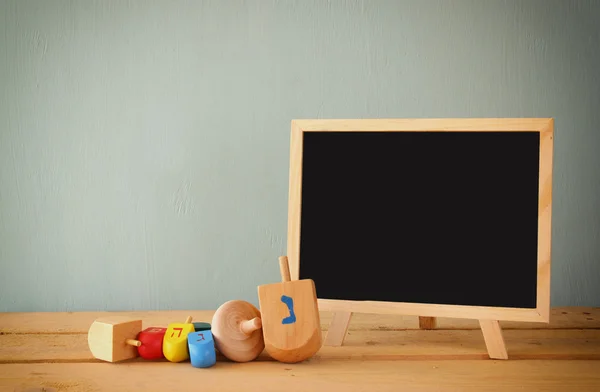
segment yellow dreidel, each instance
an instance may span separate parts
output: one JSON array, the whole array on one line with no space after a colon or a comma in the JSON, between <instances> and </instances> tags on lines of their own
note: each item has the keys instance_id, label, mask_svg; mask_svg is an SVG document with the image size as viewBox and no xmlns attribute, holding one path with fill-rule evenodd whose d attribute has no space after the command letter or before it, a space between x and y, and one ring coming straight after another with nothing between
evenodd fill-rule
<instances>
[{"instance_id":1,"label":"yellow dreidel","mask_svg":"<svg viewBox=\"0 0 600 392\"><path fill-rule=\"evenodd\" d=\"M137 357L139 355L137 349L141 344L140 340L135 340L142 329L142 320L116 316L96 319L89 328L88 333L88 346L93 356L98 359L109 362L117 362Z\"/></svg>"},{"instance_id":2,"label":"yellow dreidel","mask_svg":"<svg viewBox=\"0 0 600 392\"><path fill-rule=\"evenodd\" d=\"M163 339L163 353L166 359L172 362L181 362L189 359L189 352L187 335L195 331L194 325L191 322L193 317L189 316L184 323L173 323L169 324Z\"/></svg>"},{"instance_id":3,"label":"yellow dreidel","mask_svg":"<svg viewBox=\"0 0 600 392\"><path fill-rule=\"evenodd\" d=\"M258 286L259 303L262 320L262 325L266 351L273 358L281 362L292 363L303 361L314 355L321 348L322 338L320 320L315 285L313 279L307 279L291 281L287 256L279 257L281 275L283 282Z\"/></svg>"}]
</instances>

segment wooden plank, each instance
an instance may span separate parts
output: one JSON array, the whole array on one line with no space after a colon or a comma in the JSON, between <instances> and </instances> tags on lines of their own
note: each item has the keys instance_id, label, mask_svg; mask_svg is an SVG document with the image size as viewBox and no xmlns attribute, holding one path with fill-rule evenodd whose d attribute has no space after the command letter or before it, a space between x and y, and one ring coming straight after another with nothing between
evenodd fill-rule
<instances>
[{"instance_id":1,"label":"wooden plank","mask_svg":"<svg viewBox=\"0 0 600 392\"><path fill-rule=\"evenodd\" d=\"M537 301L536 308L544 322L549 321L551 268L551 231L553 170L554 128L554 122L552 119L543 130L540 130L539 161L538 218L538 247L537 251L538 259L538 272L537 291L536 295Z\"/></svg>"},{"instance_id":2,"label":"wooden plank","mask_svg":"<svg viewBox=\"0 0 600 392\"><path fill-rule=\"evenodd\" d=\"M487 349L480 330L405 330L392 332L387 331L349 331L343 347L323 347L317 355L325 359L389 360L457 359L488 359ZM553 330L548 329L535 331L521 330L513 330L503 331L505 342L510 354L510 359L600 359L600 330Z\"/></svg>"},{"instance_id":3,"label":"wooden plank","mask_svg":"<svg viewBox=\"0 0 600 392\"><path fill-rule=\"evenodd\" d=\"M406 330L402 331L349 331L342 347L323 346L315 356L324 360L412 360L435 359L489 359L484 339L480 330ZM600 330L515 330L502 331L511 359L600 359ZM5 334L0 337L0 363L73 362L99 362L92 357L87 345L87 334ZM270 357L264 352L259 356L258 361L271 361Z\"/></svg>"},{"instance_id":4,"label":"wooden plank","mask_svg":"<svg viewBox=\"0 0 600 392\"><path fill-rule=\"evenodd\" d=\"M600 329L600 307L561 307L552 309L549 323L500 321L500 325L503 330L512 329ZM366 330L370 329L385 330L420 329L419 318L409 316L367 314L359 313L353 313L352 320L349 327L349 331L356 330ZM452 329L480 329L479 320L436 317L434 328L439 330ZM323 312L322 323L326 328L329 324L327 320L331 320L331 312Z\"/></svg>"},{"instance_id":5,"label":"wooden plank","mask_svg":"<svg viewBox=\"0 0 600 392\"><path fill-rule=\"evenodd\" d=\"M538 310L532 309L480 306L456 305L445 305L381 301L354 301L331 299L318 299L319 309L332 312L342 311L360 313L385 314L408 315L423 316L427 317L466 318L476 319L480 318L487 319L493 319L509 321L532 322L544 322L546 321Z\"/></svg>"},{"instance_id":6,"label":"wooden plank","mask_svg":"<svg viewBox=\"0 0 600 392\"><path fill-rule=\"evenodd\" d=\"M104 317L119 316L128 317L142 320L144 328L152 326L166 327L171 323L185 321L188 316L192 316L192 322L211 322L215 311L183 310L185 311L146 311L124 312L46 312L0 313L0 332L7 333L87 333L94 320Z\"/></svg>"},{"instance_id":7,"label":"wooden plank","mask_svg":"<svg viewBox=\"0 0 600 392\"><path fill-rule=\"evenodd\" d=\"M431 329L435 329L436 323L436 318L434 317L419 317L419 328L422 329L427 329L427 330Z\"/></svg>"},{"instance_id":8,"label":"wooden plank","mask_svg":"<svg viewBox=\"0 0 600 392\"><path fill-rule=\"evenodd\" d=\"M292 280L299 280L299 275L300 232L300 202L302 195L302 161L303 139L302 132L293 120L291 124L290 143L289 178L288 201L287 253Z\"/></svg>"},{"instance_id":9,"label":"wooden plank","mask_svg":"<svg viewBox=\"0 0 600 392\"><path fill-rule=\"evenodd\" d=\"M61 333L86 332L96 318L117 315L121 315L142 319L144 327L149 326L165 326L177 320L185 320L188 315L192 316L194 321L200 321L211 322L214 311L189 310L187 311L150 311L128 312L78 312L0 313L0 333ZM552 309L549 323L499 322L502 330L513 329L570 329L600 329L600 307L565 307ZM410 329L419 329L419 317L354 313L348 331L367 330L384 330L388 331ZM480 329L478 320L445 318L436 318L436 329ZM327 331L332 320L332 312L320 311L322 330Z\"/></svg>"},{"instance_id":10,"label":"wooden plank","mask_svg":"<svg viewBox=\"0 0 600 392\"><path fill-rule=\"evenodd\" d=\"M124 366L106 363L82 364L17 364L0 366L0 392L22 392L44 387L61 392L124 391L224 391L296 392L338 390L349 392L372 390L382 392L402 390L406 391L427 392L461 391L468 392L524 390L529 391L562 392L567 391L590 392L600 390L600 374L597 363L588 361L419 361L398 363L393 361L320 361L290 365L277 362L219 363L208 369L196 369L185 363L134 363Z\"/></svg>"},{"instance_id":11,"label":"wooden plank","mask_svg":"<svg viewBox=\"0 0 600 392\"><path fill-rule=\"evenodd\" d=\"M427 119L421 118L385 119L292 119L292 126L302 131L325 131L329 132L348 131L378 131L382 132L393 131L421 131L426 132L433 131L468 131L481 132L486 131L490 132L507 131L517 132L522 131L544 131L553 122L553 118L435 118Z\"/></svg>"}]
</instances>

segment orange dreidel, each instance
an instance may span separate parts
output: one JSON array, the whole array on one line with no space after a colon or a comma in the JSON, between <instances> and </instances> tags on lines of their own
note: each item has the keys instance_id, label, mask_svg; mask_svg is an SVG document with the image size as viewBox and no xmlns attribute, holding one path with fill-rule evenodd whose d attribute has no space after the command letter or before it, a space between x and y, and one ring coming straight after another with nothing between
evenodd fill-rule
<instances>
[{"instance_id":1,"label":"orange dreidel","mask_svg":"<svg viewBox=\"0 0 600 392\"><path fill-rule=\"evenodd\" d=\"M291 281L287 256L279 257L281 275L283 282L258 286L259 305L262 317L263 331L266 352L273 358L281 362L290 363L300 362L313 356L321 347L322 337L315 285L313 279L306 279Z\"/></svg>"},{"instance_id":2,"label":"orange dreidel","mask_svg":"<svg viewBox=\"0 0 600 392\"><path fill-rule=\"evenodd\" d=\"M192 318L190 315L184 323L173 323L169 324L163 339L163 353L166 359L172 362L181 362L189 359L188 339L187 338L188 334L195 331L194 326L191 322Z\"/></svg>"},{"instance_id":3,"label":"orange dreidel","mask_svg":"<svg viewBox=\"0 0 600 392\"><path fill-rule=\"evenodd\" d=\"M213 316L211 329L216 349L228 359L237 362L247 362L256 359L264 349L264 343L261 326L262 327L260 311L254 306L248 302L240 300L230 300L219 307Z\"/></svg>"},{"instance_id":4,"label":"orange dreidel","mask_svg":"<svg viewBox=\"0 0 600 392\"><path fill-rule=\"evenodd\" d=\"M137 339L138 334L142 331L142 320L114 316L97 319L93 322L88 331L88 346L93 356L98 359L109 362L116 362L134 358L139 355L137 348L143 343Z\"/></svg>"}]
</instances>

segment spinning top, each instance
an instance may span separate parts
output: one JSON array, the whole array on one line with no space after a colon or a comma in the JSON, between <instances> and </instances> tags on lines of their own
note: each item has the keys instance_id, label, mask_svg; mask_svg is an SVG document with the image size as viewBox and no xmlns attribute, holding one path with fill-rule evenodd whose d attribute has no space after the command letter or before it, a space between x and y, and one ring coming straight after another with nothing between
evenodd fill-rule
<instances>
[{"instance_id":1,"label":"spinning top","mask_svg":"<svg viewBox=\"0 0 600 392\"><path fill-rule=\"evenodd\" d=\"M200 368L205 368L210 367L216 364L216 356L213 337L210 330L205 330L201 331L198 331L188 334L188 346L190 358L190 361L193 367Z\"/></svg>"},{"instance_id":2,"label":"spinning top","mask_svg":"<svg viewBox=\"0 0 600 392\"><path fill-rule=\"evenodd\" d=\"M138 347L138 352L141 357L148 360L152 360L164 358L163 351L163 344L164 336L167 330L166 328L158 327L149 327L139 333L137 338L141 343Z\"/></svg>"},{"instance_id":3,"label":"spinning top","mask_svg":"<svg viewBox=\"0 0 600 392\"><path fill-rule=\"evenodd\" d=\"M142 320L134 320L121 317L115 316L113 317L99 318L93 322L88 331L88 346L93 356L98 359L109 362L116 362L137 357L138 355L137 347L141 346L142 342L136 339L142 328Z\"/></svg>"},{"instance_id":4,"label":"spinning top","mask_svg":"<svg viewBox=\"0 0 600 392\"><path fill-rule=\"evenodd\" d=\"M260 311L254 306L246 301L238 300L231 300L220 306L215 313L212 320L212 333L217 350L230 360L237 362L247 362L256 359L264 349L264 341L262 333L262 324Z\"/></svg>"},{"instance_id":5,"label":"spinning top","mask_svg":"<svg viewBox=\"0 0 600 392\"><path fill-rule=\"evenodd\" d=\"M188 317L184 323L173 323L169 324L163 340L163 353L166 359L172 362L180 362L189 359L188 341L187 338L188 334L194 332L194 325L191 323L192 317Z\"/></svg>"},{"instance_id":6,"label":"spinning top","mask_svg":"<svg viewBox=\"0 0 600 392\"><path fill-rule=\"evenodd\" d=\"M273 358L283 363L294 363L303 361L313 356L321 347L322 337L319 312L316 291L314 281L310 279L291 280L287 255L279 258L282 282L262 285L258 287L259 304L262 315L263 331L266 352Z\"/></svg>"}]
</instances>

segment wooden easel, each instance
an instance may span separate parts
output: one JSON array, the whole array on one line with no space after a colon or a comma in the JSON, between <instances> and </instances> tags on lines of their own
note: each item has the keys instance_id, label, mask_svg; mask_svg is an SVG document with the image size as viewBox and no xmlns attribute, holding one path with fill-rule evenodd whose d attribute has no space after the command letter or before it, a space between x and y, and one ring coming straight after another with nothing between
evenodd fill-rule
<instances>
[{"instance_id":1,"label":"wooden easel","mask_svg":"<svg viewBox=\"0 0 600 392\"><path fill-rule=\"evenodd\" d=\"M292 279L300 279L301 222L310 210L302 201L307 189L308 179L319 179L319 170L304 170L305 164L304 155L310 156L311 151L328 151L317 154L322 157L306 167L322 166L329 171L328 163L335 160L332 135L341 143L351 132L375 132L370 136L389 133L415 132L475 132L512 133L517 132L538 133L539 146L530 151L538 157L538 174L537 178L538 196L537 270L535 307L527 306L475 306L458 303L453 305L415 302L397 302L384 298L371 298L367 300L346 300L342 297L349 294L334 294L335 300L326 297L318 298L320 310L333 312L333 318L324 341L325 346L342 346L353 313L400 314L419 316L419 328L424 329L435 329L436 317L467 318L479 321L489 357L495 359L509 359L499 321L549 322L550 308L552 177L554 119L550 118L456 118L420 119L412 118L407 119L309 119L293 120L291 124L288 218L288 254ZM334 288L319 289L320 283L316 280L317 290L324 294ZM314 276L315 265L307 276ZM313 215L312 222L320 217ZM318 139L323 143L319 148ZM341 165L335 164L336 171ZM314 201L315 195L308 199ZM346 196L341 192L339 197Z\"/></svg>"},{"instance_id":2,"label":"wooden easel","mask_svg":"<svg viewBox=\"0 0 600 392\"><path fill-rule=\"evenodd\" d=\"M490 359L508 359L508 356L501 328L498 320L479 320L480 325ZM352 316L352 312L335 312L334 314L325 339L324 345L329 346L342 346ZM435 329L436 320L435 317L419 317L419 328L427 330Z\"/></svg>"}]
</instances>

